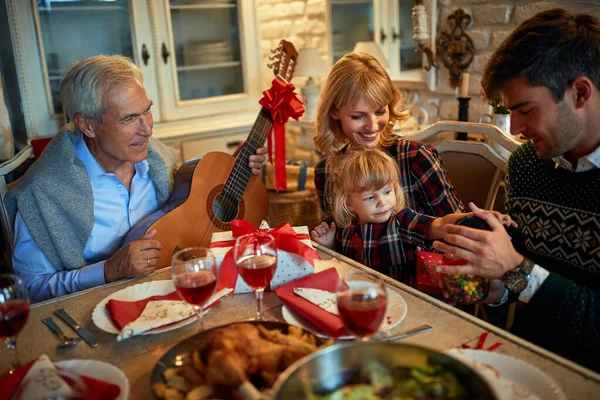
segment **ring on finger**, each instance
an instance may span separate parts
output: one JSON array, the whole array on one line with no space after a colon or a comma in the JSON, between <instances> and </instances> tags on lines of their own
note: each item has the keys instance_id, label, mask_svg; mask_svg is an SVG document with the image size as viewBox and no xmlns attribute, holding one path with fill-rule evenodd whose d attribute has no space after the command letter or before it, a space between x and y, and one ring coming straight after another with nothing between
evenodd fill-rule
<instances>
[{"instance_id":1,"label":"ring on finger","mask_svg":"<svg viewBox=\"0 0 600 400\"><path fill-rule=\"evenodd\" d=\"M449 259L453 259L454 258L454 254L452 253L449 253L445 254L445 257Z\"/></svg>"},{"instance_id":2,"label":"ring on finger","mask_svg":"<svg viewBox=\"0 0 600 400\"><path fill-rule=\"evenodd\" d=\"M147 262L148 265L150 265L150 259L148 259Z\"/></svg>"}]
</instances>

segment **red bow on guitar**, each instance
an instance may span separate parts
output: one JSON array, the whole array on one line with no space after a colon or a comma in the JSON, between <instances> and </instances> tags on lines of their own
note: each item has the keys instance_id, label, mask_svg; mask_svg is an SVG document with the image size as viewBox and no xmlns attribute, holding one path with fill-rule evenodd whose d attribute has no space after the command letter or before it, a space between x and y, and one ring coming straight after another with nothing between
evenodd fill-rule
<instances>
[{"instance_id":1,"label":"red bow on guitar","mask_svg":"<svg viewBox=\"0 0 600 400\"><path fill-rule=\"evenodd\" d=\"M296 120L304 114L304 105L296 96L294 85L284 82L276 77L272 82L272 87L263 92L264 97L259 102L262 106L270 112L273 123L273 129L275 144L275 182L277 193L280 189L287 190L285 148L285 124L291 116ZM273 163L272 158L272 136L268 135L268 146L269 162Z\"/></svg>"}]
</instances>

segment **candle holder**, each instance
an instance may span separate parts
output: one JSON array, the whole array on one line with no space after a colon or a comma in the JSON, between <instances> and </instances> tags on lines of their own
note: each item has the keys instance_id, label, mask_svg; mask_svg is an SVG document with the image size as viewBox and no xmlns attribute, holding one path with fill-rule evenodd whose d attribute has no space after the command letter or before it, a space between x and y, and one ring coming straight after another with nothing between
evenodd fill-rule
<instances>
[{"instance_id":1,"label":"candle holder","mask_svg":"<svg viewBox=\"0 0 600 400\"><path fill-rule=\"evenodd\" d=\"M459 103L458 106L458 121L468 122L469 118L468 116L469 106L469 102L472 97L458 97L457 99ZM464 141L468 140L468 136L467 132L457 132L456 137L457 140L464 140Z\"/></svg>"}]
</instances>

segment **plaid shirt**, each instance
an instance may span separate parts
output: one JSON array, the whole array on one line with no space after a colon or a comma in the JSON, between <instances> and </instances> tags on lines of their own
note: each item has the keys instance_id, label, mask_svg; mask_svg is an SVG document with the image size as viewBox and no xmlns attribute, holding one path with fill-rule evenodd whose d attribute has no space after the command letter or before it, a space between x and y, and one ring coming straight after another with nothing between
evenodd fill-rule
<instances>
[{"instance_id":1,"label":"plaid shirt","mask_svg":"<svg viewBox=\"0 0 600 400\"><path fill-rule=\"evenodd\" d=\"M402 268L402 266L414 265L414 257L417 246L427 246L425 235L431 223L436 218L417 213L410 209L405 209L385 223L367 223L336 230L336 241L337 251L346 256L372 268L393 278L408 283L410 277L414 275L414 268Z\"/></svg>"},{"instance_id":2,"label":"plaid shirt","mask_svg":"<svg viewBox=\"0 0 600 400\"><path fill-rule=\"evenodd\" d=\"M398 137L397 142L384 150L397 161L400 168L400 184L405 194L406 206L418 213L433 216L439 217L452 213L463 211L463 206L449 180L438 153L432 146ZM372 248L374 240L386 239L388 251L379 250L376 255L382 260L374 260L374 254L368 257L363 257L363 262L374 268L378 265L383 265L390 269L389 273L385 271L379 270L397 279L393 275L400 276L399 270L402 265L409 265L409 271L402 271L401 276L413 275L416 247L425 245L417 242L423 233L418 230L423 228L423 224L408 225L408 230L418 229L412 239L406 239L401 235L392 235L388 227L386 236L382 234L386 225L385 222L382 227L365 227L361 234L360 239L365 238ZM327 177L326 156L315 166L315 185L319 198L322 211L326 218L330 218L330 202L327 201L328 193L331 189ZM341 248L341 253L349 257L353 257ZM395 238L397 243L390 244L390 238ZM412 242L413 244L403 243L402 240ZM369 234L378 230L379 234ZM336 238L343 237L336 234Z\"/></svg>"}]
</instances>

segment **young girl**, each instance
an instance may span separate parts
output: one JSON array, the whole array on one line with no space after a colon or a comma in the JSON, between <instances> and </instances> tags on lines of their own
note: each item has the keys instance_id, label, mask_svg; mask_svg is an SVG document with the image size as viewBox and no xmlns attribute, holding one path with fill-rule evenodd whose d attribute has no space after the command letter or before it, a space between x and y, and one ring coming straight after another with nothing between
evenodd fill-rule
<instances>
[{"instance_id":1,"label":"young girl","mask_svg":"<svg viewBox=\"0 0 600 400\"><path fill-rule=\"evenodd\" d=\"M328 162L328 167L332 172L333 194L332 223L324 222L311 232L312 238L318 243L335 250L348 257L368 266L393 278L408 283L414 275L414 267L407 256L407 252L416 252L416 246L426 246L428 240L441 238L444 234L444 225L451 224L471 213L454 213L438 218L425 215L406 207L404 193L399 183L399 168L394 159L384 152L376 148L348 152L342 156L331 157ZM499 213L492 212L502 223L511 224L510 218Z\"/></svg>"}]
</instances>

